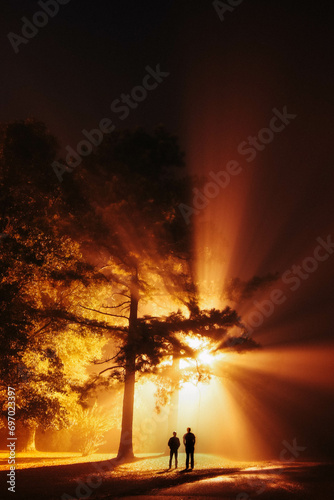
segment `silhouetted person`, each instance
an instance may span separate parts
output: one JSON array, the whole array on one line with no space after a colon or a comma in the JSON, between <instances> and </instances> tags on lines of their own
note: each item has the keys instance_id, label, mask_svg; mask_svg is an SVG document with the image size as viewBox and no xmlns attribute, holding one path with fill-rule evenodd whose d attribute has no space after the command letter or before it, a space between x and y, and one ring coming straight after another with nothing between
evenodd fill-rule
<instances>
[{"instance_id":1,"label":"silhouetted person","mask_svg":"<svg viewBox=\"0 0 334 500\"><path fill-rule=\"evenodd\" d=\"M186 456L186 469L190 468L189 467L189 457L191 461L191 469L195 468L194 467L194 451L195 443L196 439L194 434L191 432L191 428L189 427L187 428L187 432L183 437L183 442L185 446Z\"/></svg>"},{"instance_id":2,"label":"silhouetted person","mask_svg":"<svg viewBox=\"0 0 334 500\"><path fill-rule=\"evenodd\" d=\"M178 437L176 437L177 432L176 434L175 430L173 433L173 437L170 438L168 442L168 445L170 449L170 453L169 468L171 468L172 464L173 455L175 455L175 468L177 468L178 464L178 449L180 446L180 441Z\"/></svg>"}]
</instances>

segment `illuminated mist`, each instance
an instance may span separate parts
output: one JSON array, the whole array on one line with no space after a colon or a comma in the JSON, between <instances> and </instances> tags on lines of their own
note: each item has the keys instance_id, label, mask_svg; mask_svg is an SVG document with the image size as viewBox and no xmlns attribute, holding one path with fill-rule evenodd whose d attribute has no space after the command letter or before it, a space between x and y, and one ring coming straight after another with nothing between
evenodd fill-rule
<instances>
[{"instance_id":1,"label":"illuminated mist","mask_svg":"<svg viewBox=\"0 0 334 500\"><path fill-rule=\"evenodd\" d=\"M237 151L240 143L268 125L274 107L285 102L277 102L273 74L261 75L268 82L260 103L256 98L259 89L249 87L255 101L250 101L237 83L238 69L222 93L216 84L216 91L203 96L204 76L209 72L214 83L218 71L209 65L191 76L192 85L186 110L193 117L186 122L188 165L193 173L206 179L200 192L207 193L205 206L191 217L195 227L196 268L202 306L222 308L229 305L237 310L253 338L262 345L262 350L239 355L228 353L225 358L214 363L214 376L210 384L184 388L180 395L180 428L192 425L200 438L198 446L238 458L270 457L278 459L282 441L296 438L305 448L305 456L332 456L331 420L334 385L334 345L331 339L332 319L330 300L331 281L329 275L334 259L330 252L322 261L311 261L320 236L324 241L332 228L331 215L325 208L331 198L329 185L321 178L314 187L313 150L306 150L297 141L298 117L267 145L249 162ZM212 173L224 172L230 160L239 162L240 172L231 177L226 187L212 188L207 183L213 181ZM308 270L298 282L291 270L293 265L305 265ZM279 304L271 301L273 290L280 299ZM291 104L288 109L298 114ZM295 140L295 150L290 149Z\"/></svg>"},{"instance_id":2,"label":"illuminated mist","mask_svg":"<svg viewBox=\"0 0 334 500\"><path fill-rule=\"evenodd\" d=\"M204 95L205 82L199 71L195 78L192 73L186 112L192 117L186 121L187 147L187 164L193 174L207 178L199 189L203 194L206 182L213 180L211 174L225 170L229 160L239 161L241 172L231 177L228 183L190 216L195 227L196 275L202 308L223 308L228 305L237 310L254 340L261 344L262 350L240 354L228 352L220 357L202 356L211 372L211 380L204 383L193 381L185 383L179 393L177 429L168 428L168 406L158 416L154 412L154 386L152 382L136 388L135 435L140 436L141 445L147 441L155 452L164 449L167 437L176 429L180 438L189 425L197 437L197 451L213 452L236 459L280 458L282 442L295 440L305 449L298 459L333 456L332 407L334 387L334 346L331 340L331 312L329 266L333 266L334 256L318 262L315 269L306 273L307 277L291 282L291 269L313 256L318 238L326 239L332 224L330 214L323 209L331 196L329 184L320 179L314 188L313 150L307 150L297 141L298 117L250 162L238 152L239 143L269 124L273 107L282 107L286 102L275 95L274 74L267 75L267 96L262 95L260 108L256 97L252 105L230 82L223 95L219 91ZM279 302L270 304L273 291ZM188 361L181 361L180 369L186 368ZM201 69L201 74L207 75L210 68ZM289 105L288 109L297 114L298 110ZM287 272L290 281L281 277ZM250 88L255 98L258 91Z\"/></svg>"}]
</instances>

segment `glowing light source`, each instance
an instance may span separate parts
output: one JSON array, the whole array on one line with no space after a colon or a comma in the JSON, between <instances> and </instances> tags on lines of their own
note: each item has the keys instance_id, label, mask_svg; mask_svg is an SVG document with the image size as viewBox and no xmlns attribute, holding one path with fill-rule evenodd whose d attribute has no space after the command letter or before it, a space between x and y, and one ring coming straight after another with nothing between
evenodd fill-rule
<instances>
[{"instance_id":1,"label":"glowing light source","mask_svg":"<svg viewBox=\"0 0 334 500\"><path fill-rule=\"evenodd\" d=\"M187 344L193 349L198 349L206 347L210 344L209 340L195 335L188 335L186 339Z\"/></svg>"},{"instance_id":2,"label":"glowing light source","mask_svg":"<svg viewBox=\"0 0 334 500\"><path fill-rule=\"evenodd\" d=\"M208 365L210 365L214 362L215 358L216 357L207 350L203 350L197 357L197 359L203 364Z\"/></svg>"},{"instance_id":3,"label":"glowing light source","mask_svg":"<svg viewBox=\"0 0 334 500\"><path fill-rule=\"evenodd\" d=\"M204 338L200 336L196 335L188 335L184 339L189 346L196 352L194 358L182 358L180 361L180 369L184 369L192 367L196 367L198 363L202 365L208 366L212 366L214 362L222 359L226 357L226 353L216 352L216 344L212 343L208 338Z\"/></svg>"}]
</instances>

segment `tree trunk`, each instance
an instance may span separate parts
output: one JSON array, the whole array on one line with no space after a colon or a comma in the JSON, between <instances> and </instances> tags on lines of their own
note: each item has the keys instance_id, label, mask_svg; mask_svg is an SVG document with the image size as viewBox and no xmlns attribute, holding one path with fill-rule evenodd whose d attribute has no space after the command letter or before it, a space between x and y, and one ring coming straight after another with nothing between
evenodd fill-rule
<instances>
[{"instance_id":1,"label":"tree trunk","mask_svg":"<svg viewBox=\"0 0 334 500\"><path fill-rule=\"evenodd\" d=\"M167 432L168 434L166 442L167 444L170 437L175 430L177 432L178 425L179 403L179 397L180 389L179 391L180 375L180 370L179 366L180 360L175 353L173 356L172 370L173 368L173 376L172 391L169 409L168 420L168 428ZM165 453L167 456L169 453L169 448L166 444Z\"/></svg>"},{"instance_id":2,"label":"tree trunk","mask_svg":"<svg viewBox=\"0 0 334 500\"><path fill-rule=\"evenodd\" d=\"M138 300L139 300L138 289L138 280L137 275L132 279L130 310L129 325L129 329L126 350L127 348L127 354L125 374L125 381L123 401L122 423L120 443L117 458L122 459L129 459L134 458L132 433L133 425L134 394L135 386L135 358L136 360L135 343L137 332Z\"/></svg>"},{"instance_id":3,"label":"tree trunk","mask_svg":"<svg viewBox=\"0 0 334 500\"><path fill-rule=\"evenodd\" d=\"M27 441L26 445L24 449L25 452L34 451L36 451L36 447L35 440L36 435L37 425L31 425L27 427Z\"/></svg>"},{"instance_id":4,"label":"tree trunk","mask_svg":"<svg viewBox=\"0 0 334 500\"><path fill-rule=\"evenodd\" d=\"M168 420L168 431L171 437L173 431L176 431L178 423L179 397L180 370L179 365L180 360L173 355L173 366L172 364L174 375L174 384L173 382L174 389L171 395L171 399Z\"/></svg>"}]
</instances>

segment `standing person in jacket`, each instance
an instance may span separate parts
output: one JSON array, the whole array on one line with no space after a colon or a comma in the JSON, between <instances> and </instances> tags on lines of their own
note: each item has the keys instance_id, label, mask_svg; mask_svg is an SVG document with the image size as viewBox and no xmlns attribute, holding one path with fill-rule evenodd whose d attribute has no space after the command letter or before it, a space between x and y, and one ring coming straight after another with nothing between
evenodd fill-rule
<instances>
[{"instance_id":1,"label":"standing person in jacket","mask_svg":"<svg viewBox=\"0 0 334 500\"><path fill-rule=\"evenodd\" d=\"M194 434L191 432L191 428L189 427L187 428L187 432L183 437L183 442L185 446L186 456L186 469L190 468L189 467L189 459L190 457L191 465L191 469L195 468L194 467L194 451L195 443L196 439Z\"/></svg>"},{"instance_id":2,"label":"standing person in jacket","mask_svg":"<svg viewBox=\"0 0 334 500\"><path fill-rule=\"evenodd\" d=\"M178 464L178 449L180 446L180 441L178 437L176 437L177 432L173 431L173 437L169 438L168 445L170 449L170 451L169 469L171 469L172 465L173 454L174 456L175 454L175 468L177 468Z\"/></svg>"}]
</instances>

